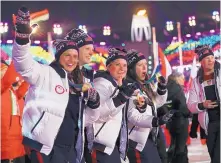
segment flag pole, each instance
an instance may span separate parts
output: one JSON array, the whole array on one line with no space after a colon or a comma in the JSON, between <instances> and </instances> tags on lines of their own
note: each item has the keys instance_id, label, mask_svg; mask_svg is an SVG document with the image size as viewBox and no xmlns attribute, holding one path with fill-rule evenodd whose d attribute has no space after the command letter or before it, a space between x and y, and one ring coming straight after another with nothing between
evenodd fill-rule
<instances>
[{"instance_id":1,"label":"flag pole","mask_svg":"<svg viewBox=\"0 0 221 163\"><path fill-rule=\"evenodd\" d=\"M156 28L154 27L152 27L153 41L153 57L154 67L155 69L158 65L157 66L158 62L158 56L157 49L156 34Z\"/></svg>"},{"instance_id":2,"label":"flag pole","mask_svg":"<svg viewBox=\"0 0 221 163\"><path fill-rule=\"evenodd\" d=\"M156 40L156 28L154 27L152 27L153 41L153 55L154 69L151 76L152 77L155 73L159 63L158 47L158 44Z\"/></svg>"},{"instance_id":3,"label":"flag pole","mask_svg":"<svg viewBox=\"0 0 221 163\"><path fill-rule=\"evenodd\" d=\"M53 57L54 60L55 58L53 52L52 41L52 37L51 32L47 32L47 36L48 46L48 51Z\"/></svg>"},{"instance_id":4,"label":"flag pole","mask_svg":"<svg viewBox=\"0 0 221 163\"><path fill-rule=\"evenodd\" d=\"M181 72L183 72L183 59L182 54L183 56L182 52L182 48L181 45L182 41L181 34L181 26L180 22L177 22L177 26L178 36L178 41L180 44L178 48L179 52L180 67Z\"/></svg>"}]
</instances>

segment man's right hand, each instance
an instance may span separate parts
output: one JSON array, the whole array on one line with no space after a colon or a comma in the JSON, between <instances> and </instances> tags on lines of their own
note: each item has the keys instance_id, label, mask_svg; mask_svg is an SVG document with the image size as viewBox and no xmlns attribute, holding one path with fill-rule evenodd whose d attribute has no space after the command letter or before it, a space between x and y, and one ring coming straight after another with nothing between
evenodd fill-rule
<instances>
[{"instance_id":1,"label":"man's right hand","mask_svg":"<svg viewBox=\"0 0 221 163\"><path fill-rule=\"evenodd\" d=\"M203 107L207 109L215 109L213 108L218 107L218 105L216 101L207 100L203 102Z\"/></svg>"}]
</instances>

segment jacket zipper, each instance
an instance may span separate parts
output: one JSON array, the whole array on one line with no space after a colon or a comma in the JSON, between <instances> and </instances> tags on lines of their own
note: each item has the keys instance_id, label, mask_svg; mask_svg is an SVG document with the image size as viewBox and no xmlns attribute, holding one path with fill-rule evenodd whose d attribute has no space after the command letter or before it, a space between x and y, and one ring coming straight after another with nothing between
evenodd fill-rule
<instances>
[{"instance_id":1,"label":"jacket zipper","mask_svg":"<svg viewBox=\"0 0 221 163\"><path fill-rule=\"evenodd\" d=\"M95 135L95 139L96 138L106 123L107 122L104 122Z\"/></svg>"},{"instance_id":2,"label":"jacket zipper","mask_svg":"<svg viewBox=\"0 0 221 163\"><path fill-rule=\"evenodd\" d=\"M125 107L124 111L124 115L126 123L127 138L127 142L126 146L125 155L124 161L125 161L127 156L129 145L129 140L128 127L128 122L127 115L129 104L129 100L128 100ZM133 129L135 127L134 125ZM131 131L132 133L132 128Z\"/></svg>"},{"instance_id":3,"label":"jacket zipper","mask_svg":"<svg viewBox=\"0 0 221 163\"><path fill-rule=\"evenodd\" d=\"M127 117L126 112L126 110L128 106L127 107L127 103L124 110L124 117L126 125L127 139L127 140L126 144L127 142L125 152L124 162L126 159L128 148L128 142L129 144L128 137L128 127L127 120L126 115ZM130 101L126 102L129 103L129 102Z\"/></svg>"},{"instance_id":4,"label":"jacket zipper","mask_svg":"<svg viewBox=\"0 0 221 163\"><path fill-rule=\"evenodd\" d=\"M83 120L83 115L84 109L82 109L83 95L83 93L79 98L79 109L80 107L79 112L80 112L79 116L80 126L78 126L82 129L80 129L83 142L83 146L84 146L85 141L84 139L84 135ZM84 147L82 148L82 152L80 157L82 160L84 152ZM87 104L87 101L86 102Z\"/></svg>"},{"instance_id":5,"label":"jacket zipper","mask_svg":"<svg viewBox=\"0 0 221 163\"><path fill-rule=\"evenodd\" d=\"M134 125L129 132L129 136L135 127L135 125Z\"/></svg>"},{"instance_id":6,"label":"jacket zipper","mask_svg":"<svg viewBox=\"0 0 221 163\"><path fill-rule=\"evenodd\" d=\"M45 111L44 111L39 119L32 129L31 132L32 134L34 130L37 126L43 117L45 113Z\"/></svg>"}]
</instances>

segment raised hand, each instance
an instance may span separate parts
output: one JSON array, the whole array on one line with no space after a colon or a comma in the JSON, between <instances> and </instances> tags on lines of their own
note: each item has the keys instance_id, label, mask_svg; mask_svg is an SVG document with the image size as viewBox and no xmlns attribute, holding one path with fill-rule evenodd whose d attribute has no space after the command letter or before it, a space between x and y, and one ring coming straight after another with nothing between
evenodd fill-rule
<instances>
[{"instance_id":1,"label":"raised hand","mask_svg":"<svg viewBox=\"0 0 221 163\"><path fill-rule=\"evenodd\" d=\"M29 41L29 39L33 29L34 28L38 26L37 24L33 24L31 27L30 20L30 14L29 10L25 7L21 7L18 11L17 15L16 16L15 26L16 36L16 42L19 44L23 45L28 43Z\"/></svg>"},{"instance_id":2,"label":"raised hand","mask_svg":"<svg viewBox=\"0 0 221 163\"><path fill-rule=\"evenodd\" d=\"M158 86L157 91L159 95L164 95L166 92L166 87L167 83L166 79L162 76L161 75L158 79Z\"/></svg>"}]
</instances>

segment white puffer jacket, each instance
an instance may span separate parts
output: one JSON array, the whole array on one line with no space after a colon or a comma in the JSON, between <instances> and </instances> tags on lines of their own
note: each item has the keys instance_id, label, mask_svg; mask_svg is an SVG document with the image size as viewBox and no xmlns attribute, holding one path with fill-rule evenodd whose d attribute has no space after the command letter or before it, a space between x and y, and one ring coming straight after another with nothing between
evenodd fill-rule
<instances>
[{"instance_id":1,"label":"white puffer jacket","mask_svg":"<svg viewBox=\"0 0 221 163\"><path fill-rule=\"evenodd\" d=\"M69 95L69 88L67 76L66 72L62 69L60 69L62 74L64 74L62 78L56 70L50 66L42 65L37 62L33 60L32 56L29 52L30 44L23 45L19 45L14 43L12 52L14 65L16 70L30 85L26 98L26 102L23 113L23 117L22 122L23 126L22 129L22 133L24 137L24 141L28 144L33 148L47 155L50 153L53 147L56 136L57 135L65 114L65 111L68 103ZM82 120L83 122L83 126L91 124L96 121L99 116L99 109L91 109L87 107L84 111Z\"/></svg>"},{"instance_id":2,"label":"white puffer jacket","mask_svg":"<svg viewBox=\"0 0 221 163\"><path fill-rule=\"evenodd\" d=\"M152 121L153 117L152 110L151 106L147 105L147 106L144 113L141 112L137 109L135 103L134 105L134 101L137 97L133 95L129 102L128 115L128 119L129 123L128 126L129 132L129 139L133 141L136 145L136 149L140 151L142 151L145 146L146 142L152 127ZM157 115L156 108L158 108L165 104L167 99L167 91L164 95L160 95L155 92L156 96L156 98L154 102L154 110ZM148 98L145 92L142 92L143 96L146 98Z\"/></svg>"},{"instance_id":3,"label":"white puffer jacket","mask_svg":"<svg viewBox=\"0 0 221 163\"><path fill-rule=\"evenodd\" d=\"M112 153L115 147L118 136L121 128L122 116L122 110L125 105L125 104L120 105L119 107L115 107L114 103L112 98L116 97L119 91L117 88L117 83L113 80L108 79L104 77L95 77L94 82L94 87L98 92L100 96L100 116L98 120L93 124L95 133L95 140L94 144L95 148L97 147L101 148L100 150L109 155Z\"/></svg>"},{"instance_id":4,"label":"white puffer jacket","mask_svg":"<svg viewBox=\"0 0 221 163\"><path fill-rule=\"evenodd\" d=\"M209 117L206 108L205 110L201 110L198 108L198 104L204 102L206 99L205 93L202 81L201 84L199 78L202 74L201 75L194 78L189 92L189 96L187 105L189 110L193 113L198 113L198 120L202 128L205 130L206 134L208 134L207 130L208 130ZM221 96L221 76L220 63L216 62L215 67L214 75L215 81L216 94L220 102Z\"/></svg>"}]
</instances>

